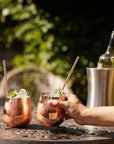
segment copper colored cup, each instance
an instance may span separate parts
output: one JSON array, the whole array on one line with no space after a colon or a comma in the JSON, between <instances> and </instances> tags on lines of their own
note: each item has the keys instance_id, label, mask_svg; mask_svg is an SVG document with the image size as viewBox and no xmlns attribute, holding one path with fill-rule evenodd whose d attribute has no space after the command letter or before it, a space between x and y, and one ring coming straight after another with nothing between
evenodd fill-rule
<instances>
[{"instance_id":1,"label":"copper colored cup","mask_svg":"<svg viewBox=\"0 0 114 144\"><path fill-rule=\"evenodd\" d=\"M45 126L51 127L53 126L57 126L61 124L64 120L66 113L64 109L56 107L52 107L47 104L47 102L49 99L64 100L64 101L68 99L65 97L66 96L60 98L56 97L51 97L45 96L45 93L42 93L40 96L39 101L37 107L37 115L36 115L39 122Z\"/></svg>"},{"instance_id":2,"label":"copper colored cup","mask_svg":"<svg viewBox=\"0 0 114 144\"><path fill-rule=\"evenodd\" d=\"M3 118L4 122L10 126L11 127L21 127L25 126L31 121L32 117L31 102L31 98L9 98L11 99L6 99L4 107L4 111Z\"/></svg>"}]
</instances>

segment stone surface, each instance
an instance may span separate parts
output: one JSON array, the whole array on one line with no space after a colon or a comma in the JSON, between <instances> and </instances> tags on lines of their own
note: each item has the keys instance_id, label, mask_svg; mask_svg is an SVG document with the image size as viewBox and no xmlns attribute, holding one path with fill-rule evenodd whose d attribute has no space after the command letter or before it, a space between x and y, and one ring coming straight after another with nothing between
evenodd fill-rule
<instances>
[{"instance_id":1,"label":"stone surface","mask_svg":"<svg viewBox=\"0 0 114 144\"><path fill-rule=\"evenodd\" d=\"M56 143L63 144L63 143L67 144L71 143L72 144L90 144L88 143L98 144L102 143L103 144L113 144L114 142L114 127L101 127L85 126L81 126L76 124L74 120L67 120L63 122L60 126L56 127L46 127L42 125L37 121L36 116L36 107L33 108L33 113L32 111L33 116L32 120L28 126L23 128L12 128L6 125L7 124L3 122L3 107L0 107L0 144L15 144L13 143L19 144L23 143L24 144L47 144L53 144L51 143L58 144Z\"/></svg>"}]
</instances>

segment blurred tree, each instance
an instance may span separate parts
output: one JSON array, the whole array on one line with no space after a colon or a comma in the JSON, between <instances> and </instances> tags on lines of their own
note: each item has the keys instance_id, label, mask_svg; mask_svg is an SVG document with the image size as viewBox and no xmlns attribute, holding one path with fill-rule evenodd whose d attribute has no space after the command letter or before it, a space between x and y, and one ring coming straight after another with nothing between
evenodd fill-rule
<instances>
[{"instance_id":1,"label":"blurred tree","mask_svg":"<svg viewBox=\"0 0 114 144\"><path fill-rule=\"evenodd\" d=\"M4 34L7 42L6 44L7 47L11 47L16 49L16 46L17 48L19 43L20 50L23 50L21 54L17 55L14 59L13 63L17 66L26 66L30 64L30 62L34 62L33 61L38 64L39 64L42 59L42 56L39 55L39 52L42 51L46 51L50 50L53 39L53 37L51 34L47 36L46 34L49 29L52 28L53 24L48 22L46 19L47 16L48 18L48 13L47 15L43 14L43 10L42 9L38 10L37 9L34 3L31 2L33 1L27 1L26 3L21 0L16 0L18 1L12 0L6 0L4 4L4 2L2 2L3 6L1 5L2 6L1 19L2 24L6 24L6 26L4 30ZM46 60L47 56L47 54L45 58ZM7 24L8 22L9 24L9 25Z\"/></svg>"},{"instance_id":2,"label":"blurred tree","mask_svg":"<svg viewBox=\"0 0 114 144\"><path fill-rule=\"evenodd\" d=\"M44 68L56 74L61 76L66 77L77 55L79 55L80 59L77 67L69 81L69 85L82 101L84 103L86 103L87 89L86 67L92 67L96 66L99 57L105 50L107 46L109 36L112 30L113 26L112 24L114 20L113 15L113 8L108 11L104 11L107 7L107 3L104 2L102 6L94 1L88 5L87 1L84 2L80 1L76 2L72 0L71 1L59 0L51 1L53 0L44 1L46 0L37 1L33 0L0 0L0 16L1 20L0 27L1 34L0 39L4 44L7 47L19 52L13 59L13 63L15 67L24 66L22 67L27 67L33 64L39 67Z\"/></svg>"}]
</instances>

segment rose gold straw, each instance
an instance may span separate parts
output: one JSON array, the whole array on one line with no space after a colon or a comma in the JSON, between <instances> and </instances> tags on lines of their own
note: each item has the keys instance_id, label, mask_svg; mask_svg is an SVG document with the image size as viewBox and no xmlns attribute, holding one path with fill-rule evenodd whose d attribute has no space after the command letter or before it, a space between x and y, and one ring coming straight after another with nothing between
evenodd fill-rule
<instances>
[{"instance_id":1,"label":"rose gold straw","mask_svg":"<svg viewBox=\"0 0 114 144\"><path fill-rule=\"evenodd\" d=\"M74 63L68 75L62 88L62 90L63 90L66 84L72 73L79 59L79 56L76 57L78 58L76 58Z\"/></svg>"},{"instance_id":2,"label":"rose gold straw","mask_svg":"<svg viewBox=\"0 0 114 144\"><path fill-rule=\"evenodd\" d=\"M4 73L4 76L6 84L6 94L7 98L9 95L8 91L8 87L7 74L6 66L6 62L7 61L3 60Z\"/></svg>"}]
</instances>

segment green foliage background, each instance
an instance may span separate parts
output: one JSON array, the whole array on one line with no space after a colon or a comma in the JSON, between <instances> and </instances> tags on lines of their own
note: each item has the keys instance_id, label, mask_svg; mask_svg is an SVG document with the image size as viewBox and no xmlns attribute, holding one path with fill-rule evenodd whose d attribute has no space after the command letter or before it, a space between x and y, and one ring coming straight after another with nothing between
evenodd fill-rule
<instances>
[{"instance_id":1,"label":"green foliage background","mask_svg":"<svg viewBox=\"0 0 114 144\"><path fill-rule=\"evenodd\" d=\"M87 86L86 67L96 67L98 59L101 54L104 53L107 47L110 35L114 27L114 16L113 18L114 11L112 3L108 4L104 1L101 5L94 1L87 3L87 1L82 2L80 1L53 0L41 0L37 1L27 0L1 0L0 3L0 42L7 48L17 51L17 55L13 58L12 64L16 67L28 67L33 64L39 67L44 68L52 72L65 78L67 75L77 55L79 55L80 59L78 64L69 82L69 86L73 89L74 93L77 94L84 104L86 102L87 90ZM107 8L110 7L110 9Z\"/></svg>"}]
</instances>

